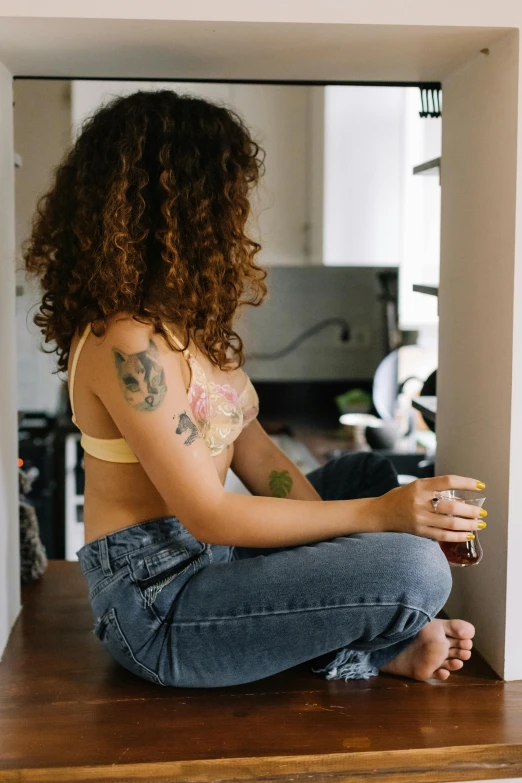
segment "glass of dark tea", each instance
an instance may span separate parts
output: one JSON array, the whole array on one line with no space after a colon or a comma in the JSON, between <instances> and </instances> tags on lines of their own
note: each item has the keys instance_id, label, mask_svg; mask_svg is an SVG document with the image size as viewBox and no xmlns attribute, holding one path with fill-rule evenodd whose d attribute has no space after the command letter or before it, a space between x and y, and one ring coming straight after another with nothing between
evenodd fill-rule
<instances>
[{"instance_id":1,"label":"glass of dark tea","mask_svg":"<svg viewBox=\"0 0 522 783\"><path fill-rule=\"evenodd\" d=\"M458 567L477 565L481 561L483 552L478 535L478 531L470 531L476 537L472 540L461 542L439 542L441 548L451 566ZM463 502L467 504L477 506L481 508L486 499L484 495L477 491L465 490L446 490L434 493L441 499L457 501Z\"/></svg>"}]
</instances>

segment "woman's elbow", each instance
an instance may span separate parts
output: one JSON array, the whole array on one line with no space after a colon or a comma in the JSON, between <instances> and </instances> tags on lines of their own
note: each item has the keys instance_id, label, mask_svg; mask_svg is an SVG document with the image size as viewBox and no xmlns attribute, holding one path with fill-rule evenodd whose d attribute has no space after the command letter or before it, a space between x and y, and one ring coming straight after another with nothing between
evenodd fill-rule
<instances>
[{"instance_id":1,"label":"woman's elbow","mask_svg":"<svg viewBox=\"0 0 522 783\"><path fill-rule=\"evenodd\" d=\"M224 496L229 494L224 490L220 493L210 498L205 502L200 498L198 503L191 504L179 518L184 526L192 536L203 543L218 545L226 545L224 538L224 530L228 527L227 522L227 504Z\"/></svg>"}]
</instances>

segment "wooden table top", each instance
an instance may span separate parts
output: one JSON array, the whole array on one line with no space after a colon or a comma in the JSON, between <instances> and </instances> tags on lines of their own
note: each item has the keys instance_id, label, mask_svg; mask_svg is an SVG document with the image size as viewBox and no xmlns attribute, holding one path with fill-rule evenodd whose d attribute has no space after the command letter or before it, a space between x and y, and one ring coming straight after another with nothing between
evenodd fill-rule
<instances>
[{"instance_id":1,"label":"wooden table top","mask_svg":"<svg viewBox=\"0 0 522 783\"><path fill-rule=\"evenodd\" d=\"M52 561L44 577L24 590L24 606L0 666L0 781L52 782L73 781L187 781L300 780L303 775L309 781L392 781L409 782L471 780L522 776L522 682L504 683L477 657L446 683L428 684L384 675L364 681L328 681L311 673L306 665L251 684L210 690L163 688L137 678L112 661L92 632L92 620L84 582L77 563Z\"/></svg>"}]
</instances>

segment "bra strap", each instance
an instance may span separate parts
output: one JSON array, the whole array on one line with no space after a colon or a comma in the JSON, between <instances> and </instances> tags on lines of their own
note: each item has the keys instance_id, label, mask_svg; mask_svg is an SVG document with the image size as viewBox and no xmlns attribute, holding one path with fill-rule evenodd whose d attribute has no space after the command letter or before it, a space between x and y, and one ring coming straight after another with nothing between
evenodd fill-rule
<instances>
[{"instance_id":1,"label":"bra strap","mask_svg":"<svg viewBox=\"0 0 522 783\"><path fill-rule=\"evenodd\" d=\"M69 394L72 412L73 421L75 421L74 404L74 396L73 392L74 388L74 383L78 359L81 351L91 330L91 323L89 323L85 329L78 343L72 362L69 384Z\"/></svg>"},{"instance_id":2,"label":"bra strap","mask_svg":"<svg viewBox=\"0 0 522 783\"><path fill-rule=\"evenodd\" d=\"M167 333L173 341L178 347L178 348L182 348L182 343L164 323L163 327ZM187 346L182 352L184 357L187 358L190 356L190 352Z\"/></svg>"}]
</instances>

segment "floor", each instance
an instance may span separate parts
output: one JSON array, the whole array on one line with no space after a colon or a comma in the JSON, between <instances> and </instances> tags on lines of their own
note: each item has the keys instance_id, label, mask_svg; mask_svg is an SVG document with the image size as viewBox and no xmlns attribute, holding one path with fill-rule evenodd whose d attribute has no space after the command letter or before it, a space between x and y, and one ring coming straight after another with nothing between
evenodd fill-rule
<instances>
[{"instance_id":1,"label":"floor","mask_svg":"<svg viewBox=\"0 0 522 783\"><path fill-rule=\"evenodd\" d=\"M478 656L446 683L428 684L382 675L366 681L326 681L303 666L245 686L211 690L165 689L138 679L111 661L92 631L91 614L78 564L53 560L44 577L24 590L24 605L0 667L0 781L35 783L71 781L238 781L375 782L471 781L522 776L522 682L503 684Z\"/></svg>"}]
</instances>

